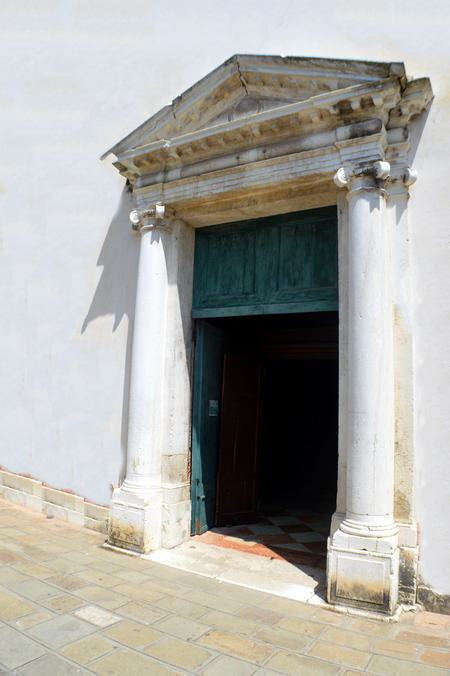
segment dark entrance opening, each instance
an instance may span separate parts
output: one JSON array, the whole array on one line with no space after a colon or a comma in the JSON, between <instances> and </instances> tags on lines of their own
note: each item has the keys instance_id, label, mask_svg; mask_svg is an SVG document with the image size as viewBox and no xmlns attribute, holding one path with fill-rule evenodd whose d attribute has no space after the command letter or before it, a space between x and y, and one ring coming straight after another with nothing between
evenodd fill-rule
<instances>
[{"instance_id":1,"label":"dark entrance opening","mask_svg":"<svg viewBox=\"0 0 450 676\"><path fill-rule=\"evenodd\" d=\"M335 508L337 483L338 397L338 312L296 314L200 320L203 347L200 353L201 364L196 363L196 387L204 386L194 401L194 419L192 485L193 533L202 533L210 529L243 537L274 548L293 558L310 553L309 565L317 565L317 556L325 556L325 542L331 516Z\"/></svg>"},{"instance_id":2,"label":"dark entrance opening","mask_svg":"<svg viewBox=\"0 0 450 676\"><path fill-rule=\"evenodd\" d=\"M263 510L272 506L315 509L320 512L332 512L336 503L337 471L337 398L338 363L336 359L323 359L322 355L309 355L305 360L267 361L265 370L263 427L261 455L259 501Z\"/></svg>"}]
</instances>

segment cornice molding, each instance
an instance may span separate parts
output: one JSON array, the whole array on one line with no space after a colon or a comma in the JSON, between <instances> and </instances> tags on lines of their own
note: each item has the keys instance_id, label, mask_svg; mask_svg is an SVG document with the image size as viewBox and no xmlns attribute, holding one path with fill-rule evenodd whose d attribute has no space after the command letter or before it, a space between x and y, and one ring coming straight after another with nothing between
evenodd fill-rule
<instances>
[{"instance_id":1,"label":"cornice molding","mask_svg":"<svg viewBox=\"0 0 450 676\"><path fill-rule=\"evenodd\" d=\"M398 82L389 79L384 81L360 85L313 97L305 101L286 105L236 120L168 139L161 139L118 154L114 166L133 183L139 177L162 170L167 172L174 168L190 166L231 152L239 153L284 140L302 138L353 124L364 123L375 118L384 124L388 123L391 109L401 101L401 90Z\"/></svg>"},{"instance_id":2,"label":"cornice molding","mask_svg":"<svg viewBox=\"0 0 450 676\"><path fill-rule=\"evenodd\" d=\"M357 85L368 84L391 78L397 80L403 88L406 81L404 65L400 63L391 63L304 57L286 57L262 55L235 55L212 71L112 147L104 156L112 152L117 156L125 151L162 138L173 138L183 133L216 124L229 111L233 117L240 101L246 100L245 110L257 103L255 113L268 107L306 100L317 95Z\"/></svg>"},{"instance_id":3,"label":"cornice molding","mask_svg":"<svg viewBox=\"0 0 450 676\"><path fill-rule=\"evenodd\" d=\"M297 186L300 192L322 184L329 198L336 189L332 180L339 167L354 177L376 162L390 162L390 178L365 175L367 180L389 186L390 193L406 191L416 178L408 163L408 127L412 119L426 109L433 96L429 80L425 78L406 82L403 64L371 64L315 59L285 59L249 56L233 58L174 101L170 110L164 109L112 149L117 157L116 167L131 183L140 210L151 208L159 202L176 207L178 218L189 219L196 207L203 213L192 225L204 225L209 208L220 220L222 212L239 220L242 210L240 206L229 206L234 199L248 211L254 190L275 202L283 192ZM239 111L239 117L225 121L227 111ZM261 111L258 106L258 96L265 105L274 105Z\"/></svg>"}]
</instances>

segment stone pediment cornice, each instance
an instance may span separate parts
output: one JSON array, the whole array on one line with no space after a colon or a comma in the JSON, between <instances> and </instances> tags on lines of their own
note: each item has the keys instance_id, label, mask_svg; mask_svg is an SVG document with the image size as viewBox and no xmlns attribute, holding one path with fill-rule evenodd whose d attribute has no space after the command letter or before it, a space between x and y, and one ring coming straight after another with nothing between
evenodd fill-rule
<instances>
[{"instance_id":1,"label":"stone pediment cornice","mask_svg":"<svg viewBox=\"0 0 450 676\"><path fill-rule=\"evenodd\" d=\"M405 71L402 63L382 63L352 60L256 55L235 55L204 77L116 144L108 151L118 155L125 151L162 138L171 138L244 115L250 110L258 112L281 105L305 100L315 96L361 84L371 83L392 77L398 79L402 87L405 81Z\"/></svg>"},{"instance_id":2,"label":"stone pediment cornice","mask_svg":"<svg viewBox=\"0 0 450 676\"><path fill-rule=\"evenodd\" d=\"M398 81L389 79L378 82L350 87L333 92L316 96L304 101L289 104L217 125L167 139L161 139L119 154L115 167L133 183L140 177L170 172L183 167L190 166L230 154L243 153L263 147L305 137L313 137L350 124L362 123L375 118L380 120L386 128L407 126L411 118L422 111L432 98L431 88L427 79L410 82L403 91Z\"/></svg>"},{"instance_id":3,"label":"stone pediment cornice","mask_svg":"<svg viewBox=\"0 0 450 676\"><path fill-rule=\"evenodd\" d=\"M136 187L158 184L281 156L335 145L339 140L339 129L351 130L351 138L367 136L375 122L378 129L390 130L407 127L411 119L426 108L433 96L429 80L425 78L406 82L403 64L376 64L315 59L285 59L270 57L234 57L175 100L169 123L165 108L112 149L117 158L114 166ZM207 116L204 109L207 101L212 107ZM237 90L234 79L237 74L239 81ZM232 86L234 94L226 89ZM186 125L182 124L184 114Z\"/></svg>"}]
</instances>

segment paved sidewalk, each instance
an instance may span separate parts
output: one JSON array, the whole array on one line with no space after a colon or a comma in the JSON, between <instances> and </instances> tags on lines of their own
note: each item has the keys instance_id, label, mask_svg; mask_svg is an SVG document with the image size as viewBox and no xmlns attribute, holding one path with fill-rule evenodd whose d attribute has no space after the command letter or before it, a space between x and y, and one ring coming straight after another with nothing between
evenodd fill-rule
<instances>
[{"instance_id":1,"label":"paved sidewalk","mask_svg":"<svg viewBox=\"0 0 450 676\"><path fill-rule=\"evenodd\" d=\"M450 669L450 617L425 613L407 613L396 625L349 616L180 571L154 562L102 549L104 536L29 512L0 501L0 673L52 676L83 674L134 675L191 674L245 676L252 674L263 676L280 673L308 675L335 674L350 676L358 673L436 676L448 674Z\"/></svg>"}]
</instances>

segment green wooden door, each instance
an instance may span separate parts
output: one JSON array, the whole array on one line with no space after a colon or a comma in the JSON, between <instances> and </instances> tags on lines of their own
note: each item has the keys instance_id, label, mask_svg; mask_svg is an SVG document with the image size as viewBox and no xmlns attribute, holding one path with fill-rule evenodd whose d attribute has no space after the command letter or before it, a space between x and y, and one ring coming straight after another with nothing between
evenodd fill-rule
<instances>
[{"instance_id":1,"label":"green wooden door","mask_svg":"<svg viewBox=\"0 0 450 676\"><path fill-rule=\"evenodd\" d=\"M194 274L193 317L210 317L326 311L338 310L337 249L337 220L335 207L318 209L230 224L204 228L196 230Z\"/></svg>"},{"instance_id":2,"label":"green wooden door","mask_svg":"<svg viewBox=\"0 0 450 676\"><path fill-rule=\"evenodd\" d=\"M198 321L196 329L194 387L192 424L192 466L191 489L192 513L191 534L199 534L215 526L216 496L216 487L218 463L223 360L226 335L224 331L204 321Z\"/></svg>"},{"instance_id":3,"label":"green wooden door","mask_svg":"<svg viewBox=\"0 0 450 676\"><path fill-rule=\"evenodd\" d=\"M193 317L199 318L326 311L338 310L337 251L337 219L335 206L279 216L205 228L196 230L194 274ZM201 533L215 526L217 473L219 450L223 361L226 339L225 332L203 320L198 322L196 338L194 382L191 488L192 508L192 533Z\"/></svg>"}]
</instances>

